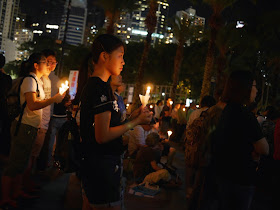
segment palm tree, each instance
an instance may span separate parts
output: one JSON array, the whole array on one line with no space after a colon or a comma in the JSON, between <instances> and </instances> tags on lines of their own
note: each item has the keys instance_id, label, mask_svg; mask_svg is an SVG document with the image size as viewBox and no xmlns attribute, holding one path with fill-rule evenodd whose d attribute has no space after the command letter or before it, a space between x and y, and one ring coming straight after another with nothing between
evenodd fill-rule
<instances>
[{"instance_id":1,"label":"palm tree","mask_svg":"<svg viewBox=\"0 0 280 210\"><path fill-rule=\"evenodd\" d=\"M226 80L226 72L228 64L228 57L227 55L231 49L234 49L238 44L242 43L242 41L240 37L240 29L237 30L235 24L230 24L225 26L220 29L217 35L216 42L216 44L219 54L216 60L216 84L214 94L215 99L218 101L221 93L224 88L224 87Z\"/></svg>"},{"instance_id":2,"label":"palm tree","mask_svg":"<svg viewBox=\"0 0 280 210\"><path fill-rule=\"evenodd\" d=\"M177 41L177 47L176 54L174 60L173 85L172 83L171 97L173 101L177 100L176 99L176 91L179 79L179 76L183 59L184 53L184 46L186 42L187 40L188 42L193 43L194 39L198 37L195 35L200 33L196 33L202 30L202 27L200 26L195 25L194 22L195 18L194 17L186 19L186 18L181 19L177 16L173 22L173 34Z\"/></svg>"},{"instance_id":3,"label":"palm tree","mask_svg":"<svg viewBox=\"0 0 280 210\"><path fill-rule=\"evenodd\" d=\"M139 5L138 2L134 0L98 0L97 4L101 6L104 9L106 18L108 22L106 32L109 34L114 34L115 24L119 21L121 13L124 11L131 11L135 9L140 6Z\"/></svg>"},{"instance_id":4,"label":"palm tree","mask_svg":"<svg viewBox=\"0 0 280 210\"><path fill-rule=\"evenodd\" d=\"M157 22L157 18L156 13L158 6L157 0L150 0L149 5L149 11L146 17L145 22L147 29L148 34L147 35L145 40L143 53L140 61L136 83L134 92L133 101L134 107L137 107L140 103L139 94L141 93L143 81L144 72L145 66L147 62L148 54L150 49L152 37L151 38L153 31L154 33Z\"/></svg>"},{"instance_id":5,"label":"palm tree","mask_svg":"<svg viewBox=\"0 0 280 210\"><path fill-rule=\"evenodd\" d=\"M210 93L211 83L212 72L214 63L215 45L217 34L220 29L223 25L222 15L221 14L224 9L232 5L237 1L235 0L204 0L204 2L210 5L213 11L213 13L210 18L209 22L210 30L211 30L210 35L211 36L209 41L204 72L203 81L200 98L201 99Z\"/></svg>"}]
</instances>

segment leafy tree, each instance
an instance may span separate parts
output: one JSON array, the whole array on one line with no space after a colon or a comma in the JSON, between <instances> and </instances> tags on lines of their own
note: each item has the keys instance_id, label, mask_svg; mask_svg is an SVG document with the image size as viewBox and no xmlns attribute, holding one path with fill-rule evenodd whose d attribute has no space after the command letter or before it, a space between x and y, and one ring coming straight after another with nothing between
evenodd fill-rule
<instances>
[{"instance_id":1,"label":"leafy tree","mask_svg":"<svg viewBox=\"0 0 280 210\"><path fill-rule=\"evenodd\" d=\"M35 52L40 52L45 49L51 49L58 53L59 53L60 44L54 39L50 37L46 36L37 36L39 37L35 37L33 41L29 41L24 43L20 45L19 50L24 51L28 51L30 55Z\"/></svg>"},{"instance_id":2,"label":"leafy tree","mask_svg":"<svg viewBox=\"0 0 280 210\"><path fill-rule=\"evenodd\" d=\"M8 63L6 63L6 65L4 67L5 72L10 75L16 77L18 77L20 68L21 61L18 61L14 60L16 61L12 61Z\"/></svg>"}]
</instances>

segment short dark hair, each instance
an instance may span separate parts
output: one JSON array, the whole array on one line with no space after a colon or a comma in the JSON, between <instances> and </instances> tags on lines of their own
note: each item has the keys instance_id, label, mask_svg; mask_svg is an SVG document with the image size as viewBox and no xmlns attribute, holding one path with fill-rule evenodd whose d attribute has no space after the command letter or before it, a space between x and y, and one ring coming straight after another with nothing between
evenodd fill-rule
<instances>
[{"instance_id":1,"label":"short dark hair","mask_svg":"<svg viewBox=\"0 0 280 210\"><path fill-rule=\"evenodd\" d=\"M224 89L223 94L221 98L221 101L227 103L231 102L239 104L244 104L249 105L250 103L250 99L251 91L254 79L252 72L248 71L239 70L231 73L228 79Z\"/></svg>"},{"instance_id":2,"label":"short dark hair","mask_svg":"<svg viewBox=\"0 0 280 210\"><path fill-rule=\"evenodd\" d=\"M49 56L54 56L56 59L56 54L53 50L49 49L44 49L44 51L43 49L41 53L47 58Z\"/></svg>"},{"instance_id":3,"label":"short dark hair","mask_svg":"<svg viewBox=\"0 0 280 210\"><path fill-rule=\"evenodd\" d=\"M207 95L208 96L204 96L201 101L200 105L202 106L200 107L207 107L209 108L215 105L216 104L216 100L211 96Z\"/></svg>"},{"instance_id":4,"label":"short dark hair","mask_svg":"<svg viewBox=\"0 0 280 210\"><path fill-rule=\"evenodd\" d=\"M148 134L145 141L146 142L146 146L147 145L150 147L152 147L159 143L160 139L160 137L157 133L153 132L149 134Z\"/></svg>"},{"instance_id":5,"label":"short dark hair","mask_svg":"<svg viewBox=\"0 0 280 210\"><path fill-rule=\"evenodd\" d=\"M3 68L5 64L6 60L4 55L0 53L0 68Z\"/></svg>"},{"instance_id":6,"label":"short dark hair","mask_svg":"<svg viewBox=\"0 0 280 210\"><path fill-rule=\"evenodd\" d=\"M98 63L99 57L102 52L112 53L113 51L122 46L124 47L124 44L120 39L113 35L109 34L101 34L103 35L99 35L94 41L92 45L92 59L94 63Z\"/></svg>"}]
</instances>

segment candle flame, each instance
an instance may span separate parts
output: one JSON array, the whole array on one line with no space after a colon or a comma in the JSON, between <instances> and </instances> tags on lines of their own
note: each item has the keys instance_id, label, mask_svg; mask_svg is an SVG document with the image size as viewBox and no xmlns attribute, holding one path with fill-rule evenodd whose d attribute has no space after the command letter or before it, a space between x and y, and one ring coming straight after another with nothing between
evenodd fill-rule
<instances>
[{"instance_id":1,"label":"candle flame","mask_svg":"<svg viewBox=\"0 0 280 210\"><path fill-rule=\"evenodd\" d=\"M172 134L172 131L168 130L170 131L167 131L168 135L169 138Z\"/></svg>"},{"instance_id":2,"label":"candle flame","mask_svg":"<svg viewBox=\"0 0 280 210\"><path fill-rule=\"evenodd\" d=\"M59 87L59 92L61 95L68 90L66 89L69 89L68 83L69 85L69 83L66 79L65 83L66 84L62 83L60 89Z\"/></svg>"}]
</instances>

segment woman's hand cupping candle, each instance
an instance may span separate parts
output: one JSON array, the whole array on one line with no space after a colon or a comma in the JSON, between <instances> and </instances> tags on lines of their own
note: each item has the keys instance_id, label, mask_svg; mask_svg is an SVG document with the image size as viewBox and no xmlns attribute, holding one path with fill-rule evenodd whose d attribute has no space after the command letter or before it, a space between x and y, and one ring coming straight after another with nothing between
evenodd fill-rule
<instances>
[{"instance_id":1,"label":"woman's hand cupping candle","mask_svg":"<svg viewBox=\"0 0 280 210\"><path fill-rule=\"evenodd\" d=\"M66 84L62 83L60 89L59 87L59 91L60 95L61 95L69 89L68 82L66 79L65 83Z\"/></svg>"}]
</instances>

